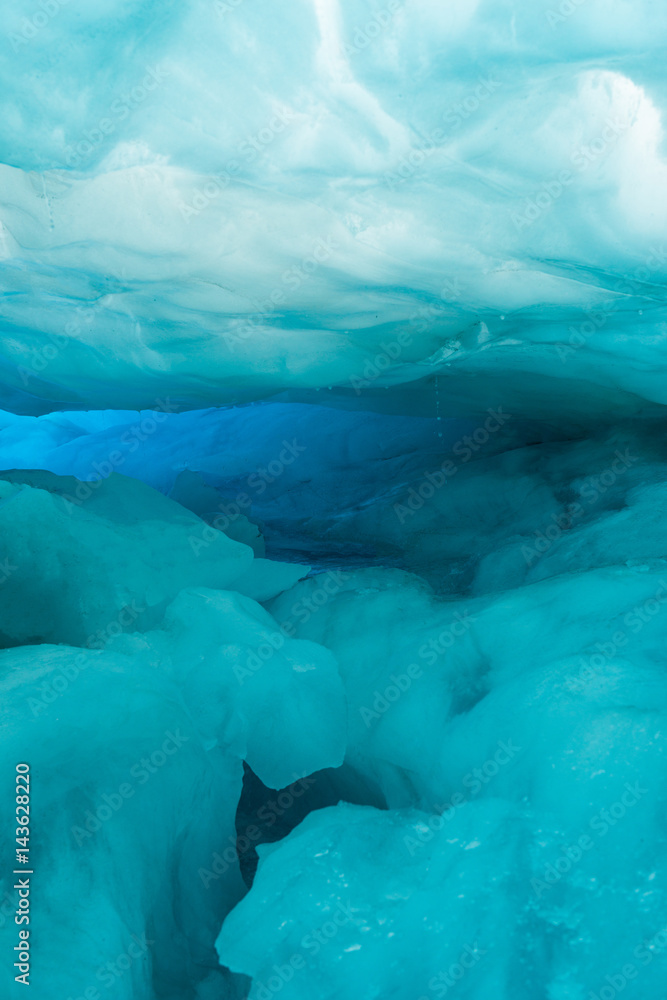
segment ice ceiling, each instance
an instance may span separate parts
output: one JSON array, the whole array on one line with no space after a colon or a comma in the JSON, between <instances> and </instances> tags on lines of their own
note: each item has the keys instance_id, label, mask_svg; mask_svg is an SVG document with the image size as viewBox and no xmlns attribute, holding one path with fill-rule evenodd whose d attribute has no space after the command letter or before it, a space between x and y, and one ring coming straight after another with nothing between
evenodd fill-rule
<instances>
[{"instance_id":1,"label":"ice ceiling","mask_svg":"<svg viewBox=\"0 0 667 1000\"><path fill-rule=\"evenodd\" d=\"M380 3L297 0L285 6L256 0L175 3L110 0L80 4L47 0L31 13L24 4L3 9L1 231L5 321L1 374L8 410L35 414L55 409L152 407L165 392L187 408L247 401L288 390L307 400L318 389L342 405L373 403L431 416L437 379L446 412L470 412L501 392L508 407L549 416L588 417L655 412L665 403L663 302L666 169L661 111L666 97L662 62L666 13L660 4L562 0L560 5L498 2Z\"/></svg>"}]
</instances>

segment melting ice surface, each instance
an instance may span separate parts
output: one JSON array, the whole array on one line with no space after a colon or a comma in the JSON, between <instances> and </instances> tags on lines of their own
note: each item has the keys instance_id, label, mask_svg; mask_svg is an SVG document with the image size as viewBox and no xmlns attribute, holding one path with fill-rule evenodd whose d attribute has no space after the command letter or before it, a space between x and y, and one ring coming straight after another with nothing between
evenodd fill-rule
<instances>
[{"instance_id":1,"label":"melting ice surface","mask_svg":"<svg viewBox=\"0 0 667 1000\"><path fill-rule=\"evenodd\" d=\"M0 472L0 599L1 777L0 966L8 998L25 988L15 981L14 770L20 760L31 765L30 983L37 1000L614 1000L664 1000L667 962L667 676L667 492L665 282L665 10L647 0L449 0L214 0L44 0L3 7L0 239L2 286Z\"/></svg>"}]
</instances>

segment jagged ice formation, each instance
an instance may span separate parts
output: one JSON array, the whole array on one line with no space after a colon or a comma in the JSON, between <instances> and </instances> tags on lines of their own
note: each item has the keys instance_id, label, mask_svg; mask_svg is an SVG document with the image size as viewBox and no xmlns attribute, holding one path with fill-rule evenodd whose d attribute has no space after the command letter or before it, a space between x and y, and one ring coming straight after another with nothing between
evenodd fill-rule
<instances>
[{"instance_id":1,"label":"jagged ice formation","mask_svg":"<svg viewBox=\"0 0 667 1000\"><path fill-rule=\"evenodd\" d=\"M297 0L285 5L263 0L23 0L0 11L3 41L0 147L0 470L1 782L0 963L8 997L20 996L14 823L15 765L31 768L29 980L37 1000L537 1000L663 1000L667 951L667 678L666 203L664 9L649 0Z\"/></svg>"}]
</instances>

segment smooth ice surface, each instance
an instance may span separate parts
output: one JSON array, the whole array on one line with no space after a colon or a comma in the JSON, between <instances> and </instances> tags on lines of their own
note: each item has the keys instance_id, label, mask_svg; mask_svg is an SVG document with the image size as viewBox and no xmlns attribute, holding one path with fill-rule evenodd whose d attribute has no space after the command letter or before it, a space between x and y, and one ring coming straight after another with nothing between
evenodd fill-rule
<instances>
[{"instance_id":1,"label":"smooth ice surface","mask_svg":"<svg viewBox=\"0 0 667 1000\"><path fill-rule=\"evenodd\" d=\"M204 523L183 508L135 480L118 476L83 487L74 479L57 477L45 472L9 472L0 485L3 552L6 556L5 575L12 585L6 588L0 631L5 645L54 641L103 646L110 636L138 621L143 629L159 620L168 602L186 585L225 587L248 571L253 559L252 550L216 533L207 541Z\"/></svg>"},{"instance_id":2,"label":"smooth ice surface","mask_svg":"<svg viewBox=\"0 0 667 1000\"><path fill-rule=\"evenodd\" d=\"M371 538L368 526L358 533L349 519L336 517L341 510L372 508L402 500L401 487L407 493L413 480L423 478L424 467L436 466L456 447L455 461L465 464L474 456L461 439L479 427L475 420L433 420L371 413L345 412L322 406L282 403L164 414L118 412L49 414L39 418L3 414L0 418L0 466L28 465L92 482L88 489L97 492L95 482L113 471L145 481L239 541L254 548L257 556L266 554L257 523L274 556L282 552L298 558L300 549L323 560L349 559L353 550L367 561L380 552L388 558L402 545L397 533L385 540ZM486 456L524 439L531 426L502 411L484 448Z\"/></svg>"},{"instance_id":3,"label":"smooth ice surface","mask_svg":"<svg viewBox=\"0 0 667 1000\"><path fill-rule=\"evenodd\" d=\"M159 0L91 0L84 10L52 0L45 15L19 3L3 10L3 125L0 131L0 249L6 290L0 376L9 408L27 413L96 407L159 407L166 395L190 408L323 388L342 401L397 395L417 413L484 411L483 400L502 392L507 407L531 414L559 415L566 392L570 420L659 410L664 404L665 155L663 141L665 12L649 0L552 4L550 0L459 0L447 5L419 0L296 0L288 12L270 0Z\"/></svg>"}]
</instances>

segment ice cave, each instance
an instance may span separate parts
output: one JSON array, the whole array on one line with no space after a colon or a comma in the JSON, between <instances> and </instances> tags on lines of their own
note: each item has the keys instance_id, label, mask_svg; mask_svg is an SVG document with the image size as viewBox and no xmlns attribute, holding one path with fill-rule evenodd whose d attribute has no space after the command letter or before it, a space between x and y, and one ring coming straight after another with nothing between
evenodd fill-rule
<instances>
[{"instance_id":1,"label":"ice cave","mask_svg":"<svg viewBox=\"0 0 667 1000\"><path fill-rule=\"evenodd\" d=\"M665 1000L667 978L667 5L655 0L20 0L2 6L0 153L0 779L4 809L0 830L0 1000L616 1000Z\"/></svg>"}]
</instances>

